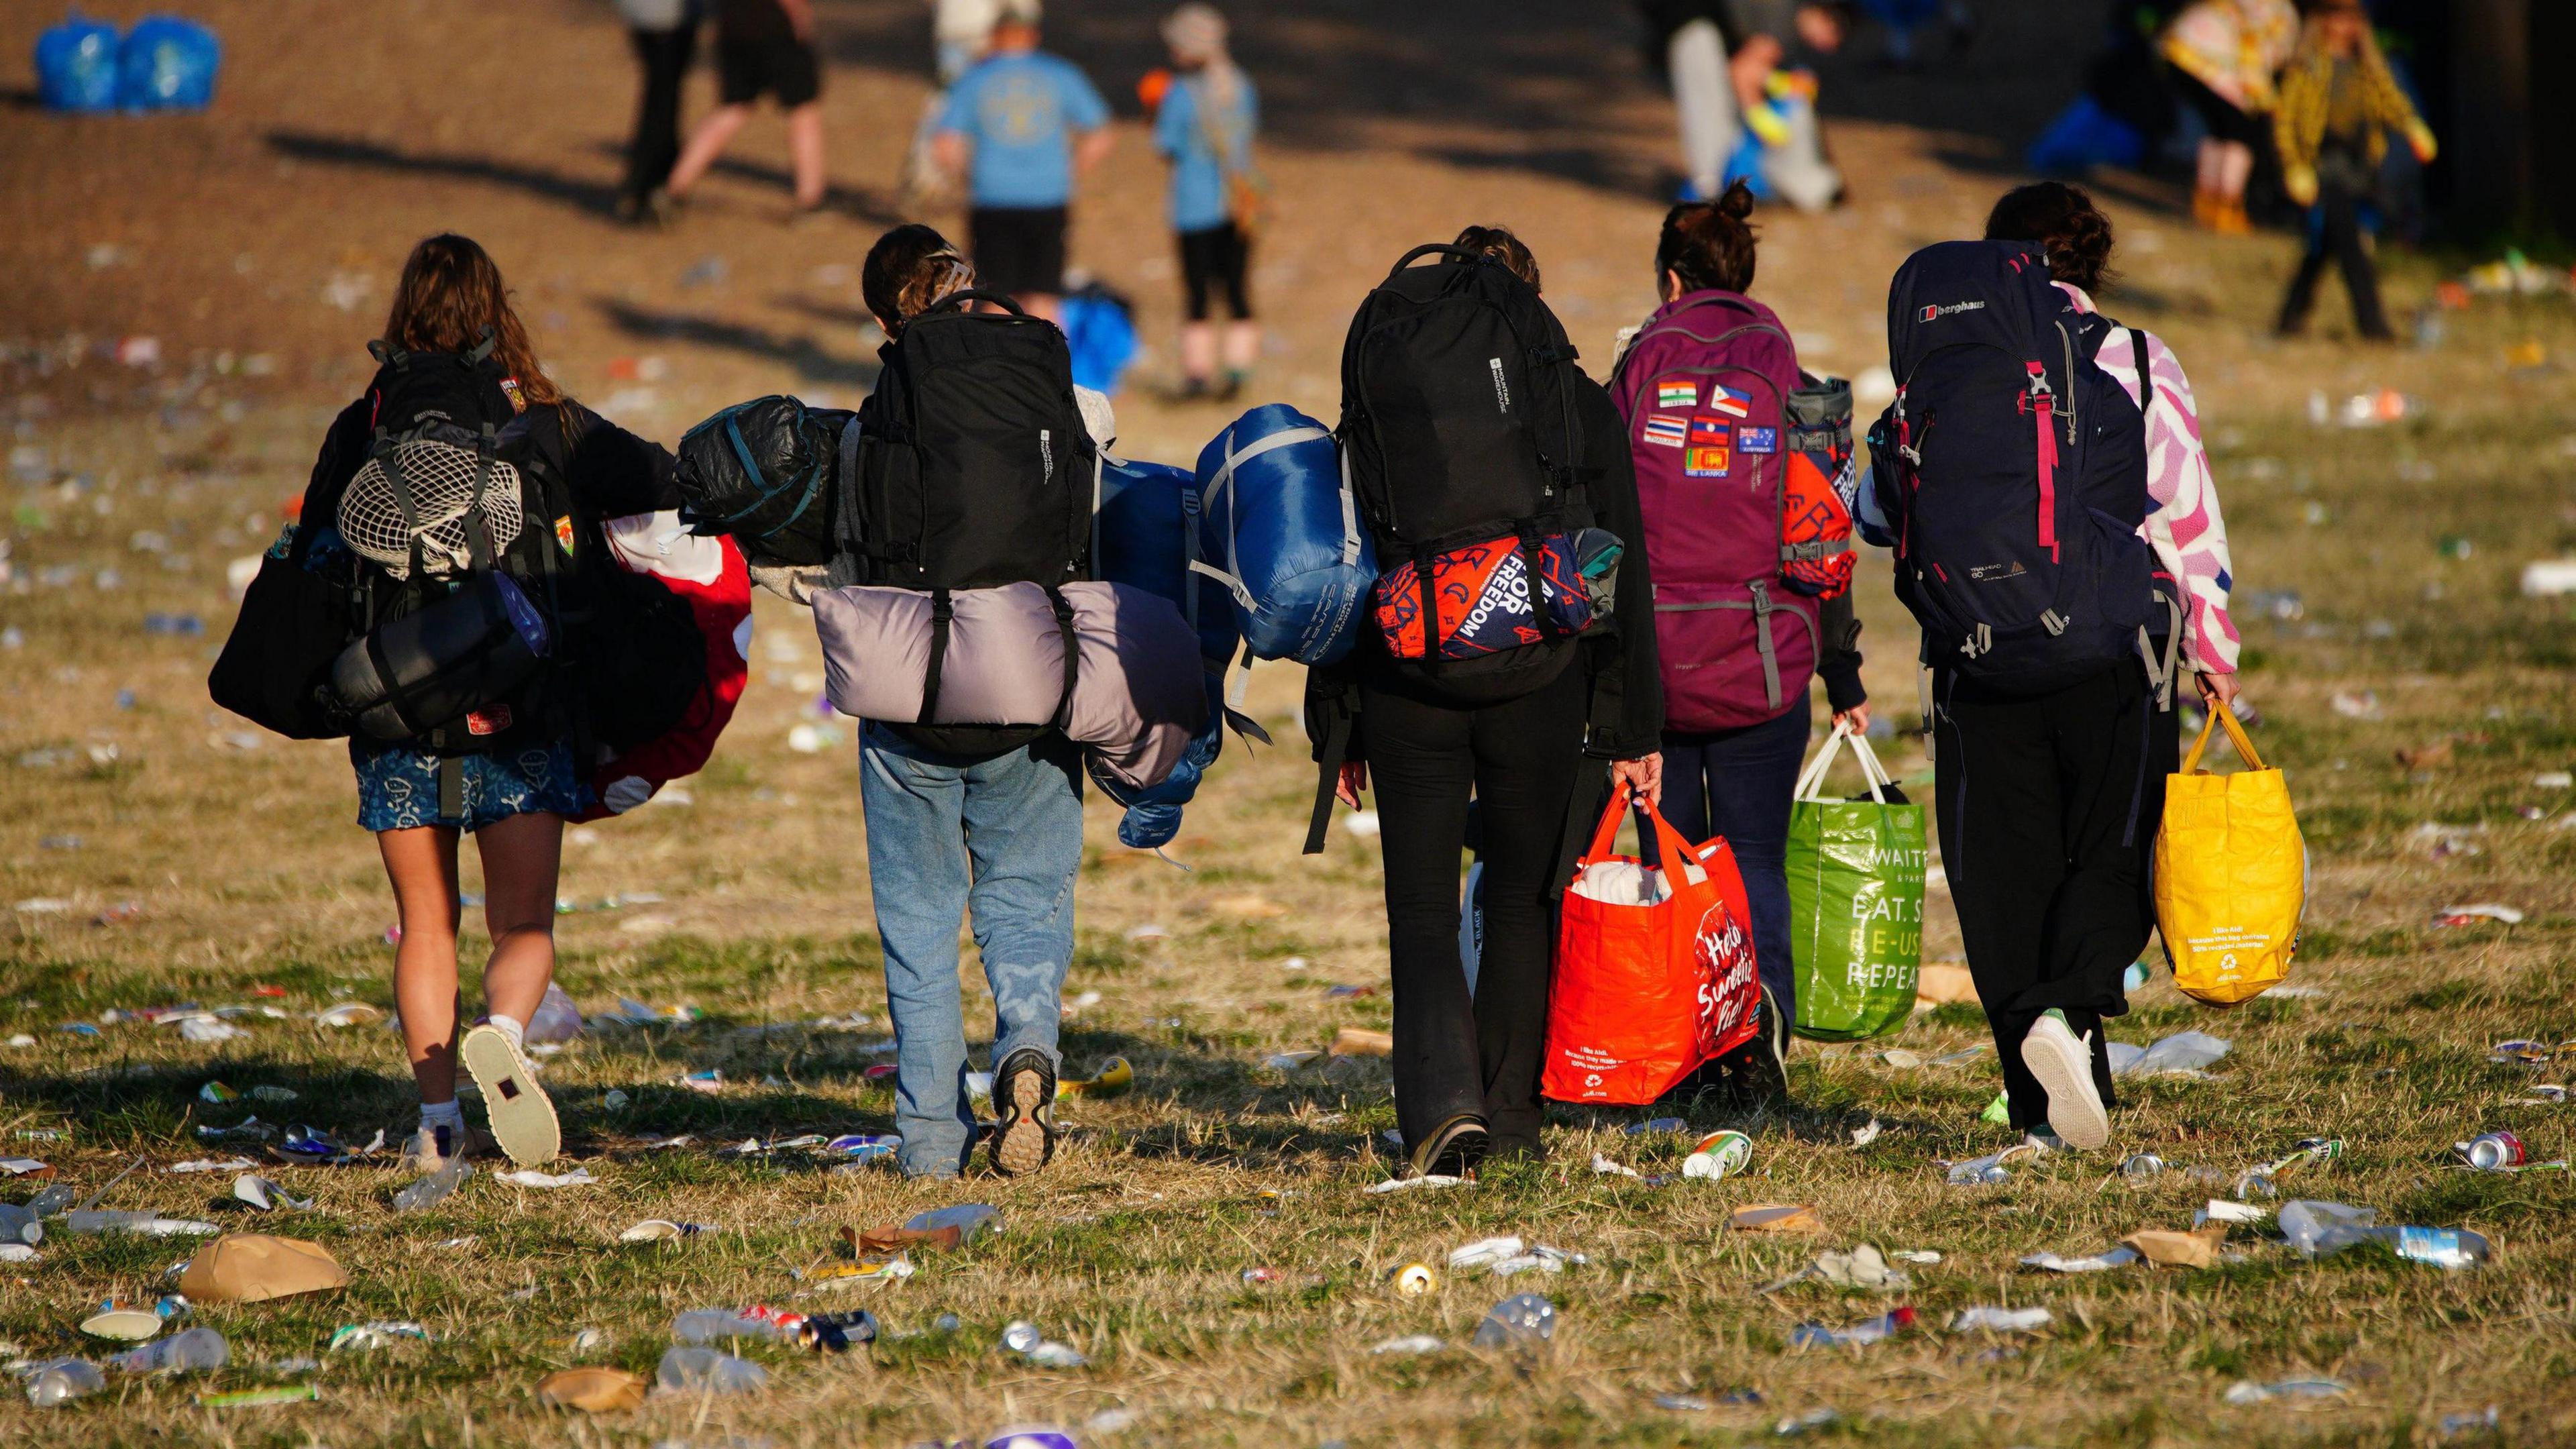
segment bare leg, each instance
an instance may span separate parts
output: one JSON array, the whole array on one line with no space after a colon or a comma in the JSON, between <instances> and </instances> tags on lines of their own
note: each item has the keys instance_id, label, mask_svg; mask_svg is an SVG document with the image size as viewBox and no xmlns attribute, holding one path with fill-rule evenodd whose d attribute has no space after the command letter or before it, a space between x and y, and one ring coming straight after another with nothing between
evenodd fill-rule
<instances>
[{"instance_id":1,"label":"bare leg","mask_svg":"<svg viewBox=\"0 0 2576 1449\"><path fill-rule=\"evenodd\" d=\"M728 105L711 112L691 135L673 169L666 188L672 196L684 195L694 187L748 121L752 109L746 105Z\"/></svg>"},{"instance_id":2,"label":"bare leg","mask_svg":"<svg viewBox=\"0 0 2576 1449\"><path fill-rule=\"evenodd\" d=\"M2196 156L2196 185L2201 192L2214 196L2221 193L2224 169L2223 156L2227 144L2212 137L2204 137L2198 144Z\"/></svg>"},{"instance_id":3,"label":"bare leg","mask_svg":"<svg viewBox=\"0 0 2576 1449\"><path fill-rule=\"evenodd\" d=\"M493 949L483 975L486 1013L510 1016L524 1025L532 1018L551 980L554 961L553 928L563 826L562 816L539 812L511 816L482 827L474 834L484 865L487 922Z\"/></svg>"},{"instance_id":4,"label":"bare leg","mask_svg":"<svg viewBox=\"0 0 2576 1449\"><path fill-rule=\"evenodd\" d=\"M1215 324L1203 320L1183 323L1180 338L1181 365L1185 380L1204 384L1212 381L1217 366L1218 336Z\"/></svg>"},{"instance_id":5,"label":"bare leg","mask_svg":"<svg viewBox=\"0 0 2576 1449\"><path fill-rule=\"evenodd\" d=\"M810 210L821 207L826 195L824 128L819 102L809 102L790 111L787 120L794 178L795 199L799 209Z\"/></svg>"},{"instance_id":6,"label":"bare leg","mask_svg":"<svg viewBox=\"0 0 2576 1449\"><path fill-rule=\"evenodd\" d=\"M401 932L394 968L394 991L408 1058L423 1103L451 1102L455 1096L458 1001L456 940L458 923L457 830L441 825L381 831L377 838L396 901Z\"/></svg>"},{"instance_id":7,"label":"bare leg","mask_svg":"<svg viewBox=\"0 0 2576 1449\"><path fill-rule=\"evenodd\" d=\"M2250 147L2240 142L2224 142L2219 144L2219 172L2217 190L2228 203L2240 205L2254 165L2254 153Z\"/></svg>"},{"instance_id":8,"label":"bare leg","mask_svg":"<svg viewBox=\"0 0 2576 1449\"><path fill-rule=\"evenodd\" d=\"M1245 318L1228 324L1224 336L1224 365L1231 371L1249 373L1257 362L1260 354L1261 334L1258 323Z\"/></svg>"}]
</instances>

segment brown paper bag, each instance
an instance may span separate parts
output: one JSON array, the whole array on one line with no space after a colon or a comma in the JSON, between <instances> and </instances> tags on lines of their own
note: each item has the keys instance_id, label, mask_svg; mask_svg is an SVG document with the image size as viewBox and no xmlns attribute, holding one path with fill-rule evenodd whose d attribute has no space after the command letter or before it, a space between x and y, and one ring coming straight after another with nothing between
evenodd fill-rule
<instances>
[{"instance_id":1,"label":"brown paper bag","mask_svg":"<svg viewBox=\"0 0 2576 1449\"><path fill-rule=\"evenodd\" d=\"M197 1302L252 1302L343 1287L348 1281L344 1270L320 1244L257 1234L234 1234L218 1238L197 1253L178 1283L179 1292Z\"/></svg>"},{"instance_id":2,"label":"brown paper bag","mask_svg":"<svg viewBox=\"0 0 2576 1449\"><path fill-rule=\"evenodd\" d=\"M1344 1027L1339 1030L1330 1047L1330 1054L1338 1056L1391 1056L1393 1051L1392 1034L1353 1027Z\"/></svg>"},{"instance_id":3,"label":"brown paper bag","mask_svg":"<svg viewBox=\"0 0 2576 1449\"><path fill-rule=\"evenodd\" d=\"M1977 1003L1979 999L1967 966L1951 963L1934 963L1921 966L1918 973L1917 1004Z\"/></svg>"},{"instance_id":4,"label":"brown paper bag","mask_svg":"<svg viewBox=\"0 0 2576 1449\"><path fill-rule=\"evenodd\" d=\"M2226 1224L2212 1223L2194 1231L2142 1230L2121 1240L2156 1265L2206 1268L2214 1266L2226 1233Z\"/></svg>"},{"instance_id":5,"label":"brown paper bag","mask_svg":"<svg viewBox=\"0 0 2576 1449\"><path fill-rule=\"evenodd\" d=\"M593 1413L623 1411L641 1406L648 1383L641 1375L606 1367L578 1367L552 1372L540 1380L536 1388L541 1402L580 1409Z\"/></svg>"},{"instance_id":6,"label":"brown paper bag","mask_svg":"<svg viewBox=\"0 0 2576 1449\"><path fill-rule=\"evenodd\" d=\"M1823 1224L1810 1205L1750 1204L1737 1208L1731 1215L1728 1226L1735 1231L1798 1234L1817 1234L1824 1231Z\"/></svg>"}]
</instances>

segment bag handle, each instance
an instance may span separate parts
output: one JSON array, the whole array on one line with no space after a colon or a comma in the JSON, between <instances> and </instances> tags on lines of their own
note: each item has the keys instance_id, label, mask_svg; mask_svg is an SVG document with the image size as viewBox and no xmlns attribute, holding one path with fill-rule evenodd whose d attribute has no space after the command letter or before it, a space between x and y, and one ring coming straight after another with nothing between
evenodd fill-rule
<instances>
[{"instance_id":1,"label":"bag handle","mask_svg":"<svg viewBox=\"0 0 2576 1449\"><path fill-rule=\"evenodd\" d=\"M1448 259L1471 263L1482 259L1485 254L1447 243L1430 243L1416 247L1404 254L1387 274L1390 281L1408 268L1416 261L1426 256L1439 255Z\"/></svg>"},{"instance_id":2,"label":"bag handle","mask_svg":"<svg viewBox=\"0 0 2576 1449\"><path fill-rule=\"evenodd\" d=\"M1577 863L1576 875L1590 865L1614 858L1611 853L1624 813L1633 807L1639 814L1641 843L1655 852L1657 866L1671 875L1674 863L1679 862L1685 881L1696 886L1707 878L1697 851L1673 828L1654 804L1634 794L1632 787L1622 780L1616 783L1590 845Z\"/></svg>"},{"instance_id":3,"label":"bag handle","mask_svg":"<svg viewBox=\"0 0 2576 1449\"><path fill-rule=\"evenodd\" d=\"M2182 764L2181 773L2187 775L2199 772L2199 766L2214 729L2222 725L2241 758L2251 770L2260 771L2267 769L2241 725L2227 706L2219 705L2208 709L2203 727Z\"/></svg>"},{"instance_id":4,"label":"bag handle","mask_svg":"<svg viewBox=\"0 0 2576 1449\"><path fill-rule=\"evenodd\" d=\"M999 306L1012 315L1024 318L1029 315L1016 300L1006 294L986 289L970 287L951 292L927 308L912 320L917 321L951 311L963 313L965 305L978 302Z\"/></svg>"},{"instance_id":5,"label":"bag handle","mask_svg":"<svg viewBox=\"0 0 2576 1449\"><path fill-rule=\"evenodd\" d=\"M1802 772L1793 791L1793 800L1825 803L1826 798L1820 793L1831 763L1843 742L1849 740L1873 802L1886 804L1884 790L1894 783L1879 761L1865 736L1838 722L1824 743Z\"/></svg>"}]
</instances>

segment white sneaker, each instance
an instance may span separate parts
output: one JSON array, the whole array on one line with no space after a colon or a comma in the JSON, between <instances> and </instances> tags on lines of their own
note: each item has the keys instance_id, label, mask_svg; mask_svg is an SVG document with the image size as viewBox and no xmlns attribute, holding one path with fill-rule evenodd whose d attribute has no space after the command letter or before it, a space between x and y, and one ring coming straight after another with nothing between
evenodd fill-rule
<instances>
[{"instance_id":1,"label":"white sneaker","mask_svg":"<svg viewBox=\"0 0 2576 1449\"><path fill-rule=\"evenodd\" d=\"M2071 1147L2090 1152L2106 1145L2110 1137L2108 1117L2092 1074L2091 1037L2078 1038L2061 1017L2043 1014L2027 1033L2021 1047L2024 1062L2049 1094L2049 1127Z\"/></svg>"},{"instance_id":2,"label":"white sneaker","mask_svg":"<svg viewBox=\"0 0 2576 1449\"><path fill-rule=\"evenodd\" d=\"M2033 1149L2038 1154L2069 1151L2068 1143L2055 1132L2043 1126L2026 1134L2024 1145Z\"/></svg>"},{"instance_id":3,"label":"white sneaker","mask_svg":"<svg viewBox=\"0 0 2576 1449\"><path fill-rule=\"evenodd\" d=\"M560 1127L554 1107L537 1079L535 1067L509 1034L485 1021L466 1031L459 1046L459 1056L481 1091L492 1138L513 1163L524 1168L554 1159L560 1151Z\"/></svg>"}]
</instances>

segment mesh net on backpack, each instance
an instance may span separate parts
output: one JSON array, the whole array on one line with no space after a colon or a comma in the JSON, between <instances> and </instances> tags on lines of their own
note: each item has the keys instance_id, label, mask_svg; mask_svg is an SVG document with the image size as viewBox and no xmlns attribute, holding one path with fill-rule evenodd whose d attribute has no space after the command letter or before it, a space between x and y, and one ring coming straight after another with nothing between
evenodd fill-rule
<instances>
[{"instance_id":1,"label":"mesh net on backpack","mask_svg":"<svg viewBox=\"0 0 2576 1449\"><path fill-rule=\"evenodd\" d=\"M423 571L436 578L465 571L470 563L466 516L473 502L478 456L470 450L433 440L415 439L397 443L392 454L410 488L418 520ZM395 493L397 485L380 459L370 459L347 486L338 509L338 528L351 549L402 581L410 577L413 530ZM520 533L524 514L519 474L509 463L494 459L485 488L484 513L494 553L507 549Z\"/></svg>"}]
</instances>

